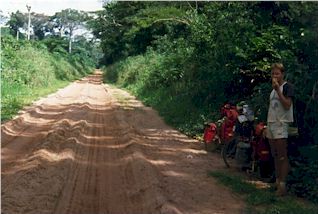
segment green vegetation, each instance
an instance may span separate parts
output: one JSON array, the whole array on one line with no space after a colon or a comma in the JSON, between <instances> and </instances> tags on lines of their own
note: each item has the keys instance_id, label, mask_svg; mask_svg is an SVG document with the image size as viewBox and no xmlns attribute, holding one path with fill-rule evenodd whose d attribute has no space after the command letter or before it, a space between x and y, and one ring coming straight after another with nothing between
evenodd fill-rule
<instances>
[{"instance_id":1,"label":"green vegetation","mask_svg":"<svg viewBox=\"0 0 318 214\"><path fill-rule=\"evenodd\" d=\"M213 172L210 172L209 175L214 177L222 184L230 188L233 192L238 194L243 197L247 204L247 213L260 214L311 214L318 213L318 206L310 203L301 201L294 197L288 196L281 198L276 197L273 188L261 189L257 188L253 183L248 183L244 177L236 175L230 175L224 171L217 171Z\"/></svg>"},{"instance_id":2,"label":"green vegetation","mask_svg":"<svg viewBox=\"0 0 318 214\"><path fill-rule=\"evenodd\" d=\"M4 121L12 118L23 107L31 104L35 100L39 98L54 92L58 89L64 87L70 83L67 81L55 80L47 87L39 86L30 88L30 87L23 85L16 84L12 85L8 85L7 83L2 83L1 89L2 91L2 101L1 103L2 107L2 111L1 120Z\"/></svg>"},{"instance_id":3,"label":"green vegetation","mask_svg":"<svg viewBox=\"0 0 318 214\"><path fill-rule=\"evenodd\" d=\"M24 40L16 41L13 37L6 35L1 38L2 57L1 88L1 119L6 120L12 118L22 107L31 103L40 97L51 93L57 89L66 86L68 82L79 78L93 71L95 64L92 58L87 57L86 52L84 52L77 46L74 50L72 55L68 55L67 50L62 45L68 46L66 40L58 38L50 38L49 41L57 40L60 44L56 45L55 49L51 50L46 46L46 40L29 42Z\"/></svg>"},{"instance_id":4,"label":"green vegetation","mask_svg":"<svg viewBox=\"0 0 318 214\"><path fill-rule=\"evenodd\" d=\"M147 105L153 106L165 118L168 123L173 125L185 133L192 136L198 133L201 134L202 125L206 116L210 113L209 109L217 109L219 103L212 103L207 107L196 106L192 101L191 92L182 90L187 83L182 82L178 84L170 85L169 84L157 79L157 75L165 75L162 73L166 71L166 75L173 75L172 70L165 70L168 63L176 67L179 65L173 65L175 58L170 58L169 56L158 54L152 50L143 56L136 56L130 57L126 60L115 64L107 68L107 72L105 72L105 79L109 80L117 77L117 85L126 88L132 92Z\"/></svg>"},{"instance_id":5,"label":"green vegetation","mask_svg":"<svg viewBox=\"0 0 318 214\"><path fill-rule=\"evenodd\" d=\"M0 22L7 25L1 28L1 52L2 57L1 68L1 119L6 120L12 118L22 107L31 103L35 100L52 92L61 87L66 86L69 82L84 76L91 72L97 65L101 54L98 48L98 44L94 38L89 39L83 35L75 35L74 31L80 28L85 30L86 22L90 16L88 13L71 9L66 9L49 16L32 12L30 16L33 30L30 41L26 40L27 36L23 33L27 31L28 15L17 11L13 13L7 18L0 13Z\"/></svg>"},{"instance_id":6,"label":"green vegetation","mask_svg":"<svg viewBox=\"0 0 318 214\"><path fill-rule=\"evenodd\" d=\"M286 78L296 86L295 108L301 135L298 159L293 160L293 170L290 174L289 183L293 187L290 191L316 202L318 198L317 187L317 160L310 155L311 151L317 151L318 139L318 67L316 62L318 58L318 4L314 2L111 2L105 6L104 10L99 12L97 19L90 22L96 37L100 39L104 57L102 62L105 66L105 81L109 81L129 90L146 104L155 107L168 123L189 135L202 134L203 122L218 120L220 106L227 101L237 102L244 99L253 106L259 120L266 121L268 97L270 92L270 65L274 62L282 62L286 68Z\"/></svg>"}]
</instances>

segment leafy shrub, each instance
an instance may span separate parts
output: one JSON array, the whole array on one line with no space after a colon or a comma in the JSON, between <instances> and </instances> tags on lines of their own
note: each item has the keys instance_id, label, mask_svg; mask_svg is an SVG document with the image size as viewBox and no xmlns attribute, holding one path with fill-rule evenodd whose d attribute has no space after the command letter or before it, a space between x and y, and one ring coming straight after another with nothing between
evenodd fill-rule
<instances>
[{"instance_id":1,"label":"leafy shrub","mask_svg":"<svg viewBox=\"0 0 318 214\"><path fill-rule=\"evenodd\" d=\"M288 177L288 182L291 193L292 192L299 196L308 198L310 200L318 204L318 159L317 155L318 151L318 146L306 146L299 149L301 150L299 157L295 157L291 160L295 165L290 169L292 169Z\"/></svg>"},{"instance_id":2,"label":"leafy shrub","mask_svg":"<svg viewBox=\"0 0 318 214\"><path fill-rule=\"evenodd\" d=\"M76 54L69 56L63 51L53 52L49 52L50 48L47 47L46 42L34 41L29 42L24 40L16 41L11 35L6 35L1 38L1 45L3 57L3 61L1 65L1 79L2 99L1 103L2 113L1 111L2 120L11 118L22 106L28 103L24 99L30 99L34 93L34 91L48 88L58 84L58 80L65 80L70 81L85 75L90 72L95 65L92 59L87 59L86 55ZM51 51L57 50L64 47L56 45ZM34 95L33 98L38 97Z\"/></svg>"}]
</instances>

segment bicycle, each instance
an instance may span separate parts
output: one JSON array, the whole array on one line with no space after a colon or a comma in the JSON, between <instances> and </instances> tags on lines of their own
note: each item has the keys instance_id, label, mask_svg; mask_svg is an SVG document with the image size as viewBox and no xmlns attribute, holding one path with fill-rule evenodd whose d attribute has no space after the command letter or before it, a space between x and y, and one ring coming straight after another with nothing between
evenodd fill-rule
<instances>
[{"instance_id":1,"label":"bicycle","mask_svg":"<svg viewBox=\"0 0 318 214\"><path fill-rule=\"evenodd\" d=\"M209 152L209 146L212 145L218 145L225 144L228 140L232 138L234 131L233 133L233 128L238 115L237 111L236 110L236 106L226 103L223 107L222 105L221 111L222 119L221 119L214 123L205 123L204 126L204 130L203 141L205 145L205 150Z\"/></svg>"},{"instance_id":2,"label":"bicycle","mask_svg":"<svg viewBox=\"0 0 318 214\"><path fill-rule=\"evenodd\" d=\"M232 141L225 145L222 151L222 155L225 165L229 168L234 168L239 169L245 171L250 174L253 174L260 177L262 179L264 179L268 182L272 182L274 175L274 165L268 140L265 136L266 127L264 123L260 122L255 127L251 127L252 129L251 135L249 137L245 136L240 136L236 135L236 139L232 140Z\"/></svg>"}]
</instances>

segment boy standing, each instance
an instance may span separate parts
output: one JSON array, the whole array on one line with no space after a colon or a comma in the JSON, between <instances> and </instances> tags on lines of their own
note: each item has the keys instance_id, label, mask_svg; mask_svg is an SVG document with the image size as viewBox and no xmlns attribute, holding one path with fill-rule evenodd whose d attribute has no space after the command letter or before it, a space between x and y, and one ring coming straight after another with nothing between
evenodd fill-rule
<instances>
[{"instance_id":1,"label":"boy standing","mask_svg":"<svg viewBox=\"0 0 318 214\"><path fill-rule=\"evenodd\" d=\"M292 99L294 96L294 91L293 86L285 81L284 78L285 70L283 64L279 63L274 63L271 68L272 84L273 89L270 95L270 101L267 120L268 127L267 136L269 140L270 145L275 164L276 181L277 189L277 195L281 196L286 194L286 184L285 184L289 169L289 163L287 153L287 147L288 129L289 123L293 122L293 104Z\"/></svg>"}]
</instances>

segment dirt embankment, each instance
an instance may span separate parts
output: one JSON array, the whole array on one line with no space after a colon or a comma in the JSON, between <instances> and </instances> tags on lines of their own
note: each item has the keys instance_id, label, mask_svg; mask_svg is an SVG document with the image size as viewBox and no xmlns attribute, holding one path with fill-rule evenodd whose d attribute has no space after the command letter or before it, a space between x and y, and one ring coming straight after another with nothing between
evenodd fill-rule
<instances>
[{"instance_id":1,"label":"dirt embankment","mask_svg":"<svg viewBox=\"0 0 318 214\"><path fill-rule=\"evenodd\" d=\"M2 181L1 185L2 197L2 213L7 214L21 213L28 214L107 214L139 214L162 213L168 214L189 213L205 214L240 213L244 205L242 201L233 195L225 188L217 184L212 178L207 176L208 171L224 167L219 157L211 154L207 155L195 141L166 125L154 110L144 106L132 96L125 92L102 84L100 71L80 81L75 82L58 92L38 101L32 106L28 108L17 118L2 125Z\"/></svg>"}]
</instances>

